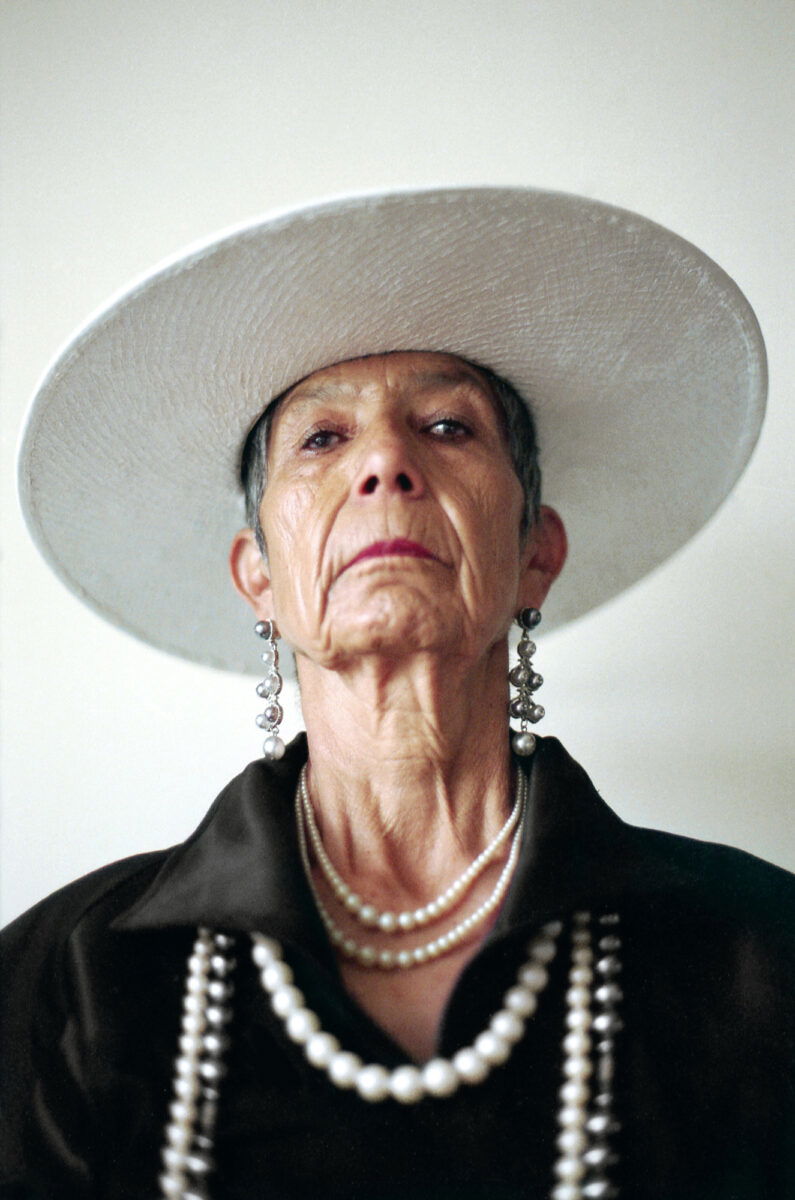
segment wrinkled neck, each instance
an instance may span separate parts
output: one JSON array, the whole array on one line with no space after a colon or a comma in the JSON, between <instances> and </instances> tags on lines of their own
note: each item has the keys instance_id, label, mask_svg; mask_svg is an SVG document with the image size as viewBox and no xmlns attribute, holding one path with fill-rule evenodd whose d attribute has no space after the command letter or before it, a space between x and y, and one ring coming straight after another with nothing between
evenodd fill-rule
<instances>
[{"instance_id":1,"label":"wrinkled neck","mask_svg":"<svg viewBox=\"0 0 795 1200\"><path fill-rule=\"evenodd\" d=\"M298 663L309 746L309 789L324 843L336 867L353 885L388 898L391 904L419 902L435 893L481 851L502 826L513 802L507 714L507 651L504 641L475 664L426 654L396 663L369 656L345 673L328 671L304 660Z\"/></svg>"}]
</instances>

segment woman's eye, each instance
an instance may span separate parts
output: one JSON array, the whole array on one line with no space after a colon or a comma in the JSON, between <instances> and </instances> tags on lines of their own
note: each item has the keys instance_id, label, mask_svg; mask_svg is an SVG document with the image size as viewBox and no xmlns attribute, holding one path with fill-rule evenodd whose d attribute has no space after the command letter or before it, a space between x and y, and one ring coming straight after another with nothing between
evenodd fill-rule
<instances>
[{"instance_id":1,"label":"woman's eye","mask_svg":"<svg viewBox=\"0 0 795 1200\"><path fill-rule=\"evenodd\" d=\"M334 445L341 435L335 430L323 428L312 431L301 443L301 449L311 451L320 451L325 450Z\"/></svg>"},{"instance_id":2,"label":"woman's eye","mask_svg":"<svg viewBox=\"0 0 795 1200\"><path fill-rule=\"evenodd\" d=\"M457 440L465 438L471 434L471 429L460 420L450 417L444 417L433 421L426 429L435 437L446 440Z\"/></svg>"}]
</instances>

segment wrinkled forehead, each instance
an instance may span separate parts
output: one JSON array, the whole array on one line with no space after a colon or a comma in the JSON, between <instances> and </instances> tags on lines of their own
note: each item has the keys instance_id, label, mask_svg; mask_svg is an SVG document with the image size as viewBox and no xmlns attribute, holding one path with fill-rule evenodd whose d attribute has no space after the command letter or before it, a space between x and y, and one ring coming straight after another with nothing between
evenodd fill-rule
<instances>
[{"instance_id":1,"label":"wrinkled forehead","mask_svg":"<svg viewBox=\"0 0 795 1200\"><path fill-rule=\"evenodd\" d=\"M276 418L276 410L301 407L303 403L342 402L373 390L387 390L398 395L416 395L427 391L469 385L488 399L501 416L501 411L488 378L477 365L450 353L430 351L397 351L365 356L328 365L313 372L286 390L269 406L272 418Z\"/></svg>"}]
</instances>

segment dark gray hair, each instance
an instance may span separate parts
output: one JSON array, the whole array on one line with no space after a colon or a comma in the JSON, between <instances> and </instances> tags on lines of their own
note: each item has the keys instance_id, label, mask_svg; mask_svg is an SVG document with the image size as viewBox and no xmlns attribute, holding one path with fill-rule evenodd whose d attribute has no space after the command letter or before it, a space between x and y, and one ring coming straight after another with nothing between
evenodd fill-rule
<instances>
[{"instance_id":1,"label":"dark gray hair","mask_svg":"<svg viewBox=\"0 0 795 1200\"><path fill-rule=\"evenodd\" d=\"M522 486L525 502L520 531L523 536L532 526L539 516L541 486L538 443L535 422L530 406L511 383L488 368L468 360L462 360L475 369L488 384L501 416L507 445L515 472ZM241 480L245 497L246 523L253 529L260 551L265 555L265 543L259 513L267 479L267 454L270 429L279 406L292 389L293 384L271 402L250 431L244 444L241 460Z\"/></svg>"}]
</instances>

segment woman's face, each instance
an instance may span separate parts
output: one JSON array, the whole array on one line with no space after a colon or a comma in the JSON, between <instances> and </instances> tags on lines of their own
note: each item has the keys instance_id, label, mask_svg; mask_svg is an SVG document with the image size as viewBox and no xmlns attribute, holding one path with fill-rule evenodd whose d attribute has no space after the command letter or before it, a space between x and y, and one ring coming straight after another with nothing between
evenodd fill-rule
<instances>
[{"instance_id":1,"label":"woman's face","mask_svg":"<svg viewBox=\"0 0 795 1200\"><path fill-rule=\"evenodd\" d=\"M272 424L268 456L268 478L260 514L269 555L255 607L261 617L275 617L281 633L298 653L335 670L356 656L373 654L394 658L423 651L476 658L504 636L518 607L540 601L533 589L533 542L522 544L519 532L524 501L490 390L475 368L452 356L433 353L397 353L346 362L318 371L294 387L281 404Z\"/></svg>"}]
</instances>

